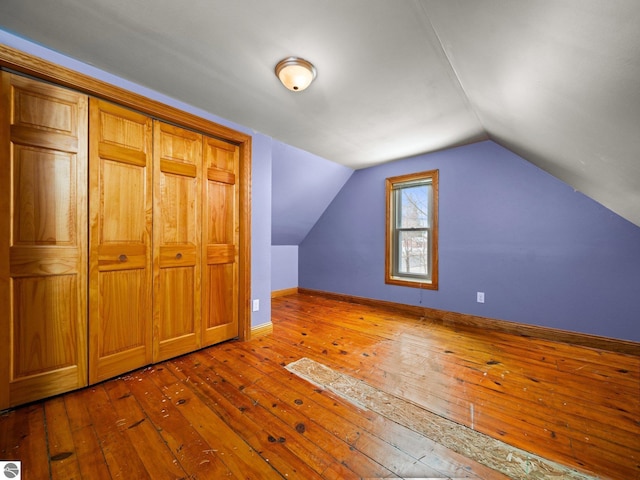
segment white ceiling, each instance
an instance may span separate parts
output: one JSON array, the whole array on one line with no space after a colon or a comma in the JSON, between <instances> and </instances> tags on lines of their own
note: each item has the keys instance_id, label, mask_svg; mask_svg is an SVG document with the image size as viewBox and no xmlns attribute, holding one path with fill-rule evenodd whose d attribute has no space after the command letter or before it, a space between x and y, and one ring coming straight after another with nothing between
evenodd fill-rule
<instances>
[{"instance_id":1,"label":"white ceiling","mask_svg":"<svg viewBox=\"0 0 640 480\"><path fill-rule=\"evenodd\" d=\"M355 168L489 138L514 151L640 227L640 0L157 0L1 0L0 5L0 28L40 43L55 50L325 158ZM281 86L272 72L276 62L292 54L313 61L319 73L315 83L305 92L293 93Z\"/></svg>"}]
</instances>

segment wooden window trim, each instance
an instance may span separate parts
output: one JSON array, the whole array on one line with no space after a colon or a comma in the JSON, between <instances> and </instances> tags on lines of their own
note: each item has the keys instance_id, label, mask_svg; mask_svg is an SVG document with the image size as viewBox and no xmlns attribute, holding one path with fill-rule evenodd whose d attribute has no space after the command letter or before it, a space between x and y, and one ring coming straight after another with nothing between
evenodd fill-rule
<instances>
[{"instance_id":1,"label":"wooden window trim","mask_svg":"<svg viewBox=\"0 0 640 480\"><path fill-rule=\"evenodd\" d=\"M385 253L385 283L394 285L434 290L438 290L438 208L439 174L438 170L431 170L422 172L387 178L385 181L386 199L386 218ZM394 217L392 210L394 204L393 199L394 185L422 180L423 179L430 179L432 187L433 197L432 202L431 255L431 281L412 280L407 278L403 278L393 274L393 269L392 258L394 250L393 244L394 228L392 224Z\"/></svg>"}]
</instances>

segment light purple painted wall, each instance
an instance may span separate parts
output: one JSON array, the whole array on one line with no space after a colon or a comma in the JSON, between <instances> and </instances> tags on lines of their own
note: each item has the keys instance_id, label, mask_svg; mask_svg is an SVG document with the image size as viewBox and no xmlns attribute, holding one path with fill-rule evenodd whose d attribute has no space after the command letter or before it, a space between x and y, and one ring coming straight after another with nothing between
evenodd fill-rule
<instances>
[{"instance_id":1,"label":"light purple painted wall","mask_svg":"<svg viewBox=\"0 0 640 480\"><path fill-rule=\"evenodd\" d=\"M302 287L427 307L640 342L640 228L627 221L509 151L489 141L356 171L299 247L299 282ZM439 291L431 291L384 284L385 193L383 180L387 177L433 169L440 170ZM485 292L485 304L476 303L477 291Z\"/></svg>"},{"instance_id":2,"label":"light purple painted wall","mask_svg":"<svg viewBox=\"0 0 640 480\"><path fill-rule=\"evenodd\" d=\"M317 156L305 151L278 141L273 141L272 177L272 209L271 216L273 245L299 245L324 211L352 174L352 169Z\"/></svg>"},{"instance_id":3,"label":"light purple painted wall","mask_svg":"<svg viewBox=\"0 0 640 480\"><path fill-rule=\"evenodd\" d=\"M298 287L298 245L293 246L272 246L271 251L271 283L272 291L284 290Z\"/></svg>"},{"instance_id":4,"label":"light purple painted wall","mask_svg":"<svg viewBox=\"0 0 640 480\"><path fill-rule=\"evenodd\" d=\"M251 280L252 298L260 299L260 311L252 313L252 326L270 322L271 274L270 256L271 240L271 172L272 138L252 131L242 126L221 118L213 114L174 99L58 53L42 46L18 37L0 29L0 43L106 82L193 114L252 136L252 203Z\"/></svg>"},{"instance_id":5,"label":"light purple painted wall","mask_svg":"<svg viewBox=\"0 0 640 480\"><path fill-rule=\"evenodd\" d=\"M271 322L271 224L270 220L271 200L271 175L272 145L273 141L270 137L253 132L252 137L252 162L251 219L252 223L251 230L251 279L252 299L259 299L260 310L252 312L252 326L260 325Z\"/></svg>"}]
</instances>

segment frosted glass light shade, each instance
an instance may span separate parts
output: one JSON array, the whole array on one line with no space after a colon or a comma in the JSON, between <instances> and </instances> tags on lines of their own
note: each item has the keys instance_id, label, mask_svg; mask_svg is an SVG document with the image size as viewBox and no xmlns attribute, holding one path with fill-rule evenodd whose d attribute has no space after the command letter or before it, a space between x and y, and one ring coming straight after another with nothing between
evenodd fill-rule
<instances>
[{"instance_id":1,"label":"frosted glass light shade","mask_svg":"<svg viewBox=\"0 0 640 480\"><path fill-rule=\"evenodd\" d=\"M276 75L287 89L298 92L307 88L316 77L316 69L311 63L303 59L296 57L288 57L277 64L275 68Z\"/></svg>"}]
</instances>

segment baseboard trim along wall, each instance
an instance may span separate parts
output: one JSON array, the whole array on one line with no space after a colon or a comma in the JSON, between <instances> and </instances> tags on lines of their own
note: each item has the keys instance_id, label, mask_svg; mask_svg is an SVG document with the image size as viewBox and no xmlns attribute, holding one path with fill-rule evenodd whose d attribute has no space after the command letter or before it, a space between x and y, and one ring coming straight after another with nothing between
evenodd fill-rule
<instances>
[{"instance_id":1,"label":"baseboard trim along wall","mask_svg":"<svg viewBox=\"0 0 640 480\"><path fill-rule=\"evenodd\" d=\"M271 293L271 298L275 298L284 296L293 295L298 293L298 287L295 287L291 288L273 291Z\"/></svg>"},{"instance_id":2,"label":"baseboard trim along wall","mask_svg":"<svg viewBox=\"0 0 640 480\"><path fill-rule=\"evenodd\" d=\"M272 322L268 322L253 327L251 328L250 337L252 339L258 338L267 335L271 334L273 331L273 326Z\"/></svg>"},{"instance_id":3,"label":"baseboard trim along wall","mask_svg":"<svg viewBox=\"0 0 640 480\"><path fill-rule=\"evenodd\" d=\"M640 343L636 342L580 333L545 327L494 319L418 306L407 305L393 302L330 292L303 288L298 288L298 293L324 297L346 302L393 310L414 315L447 324L476 327L500 332L576 345L618 353L638 356L640 349Z\"/></svg>"}]
</instances>

